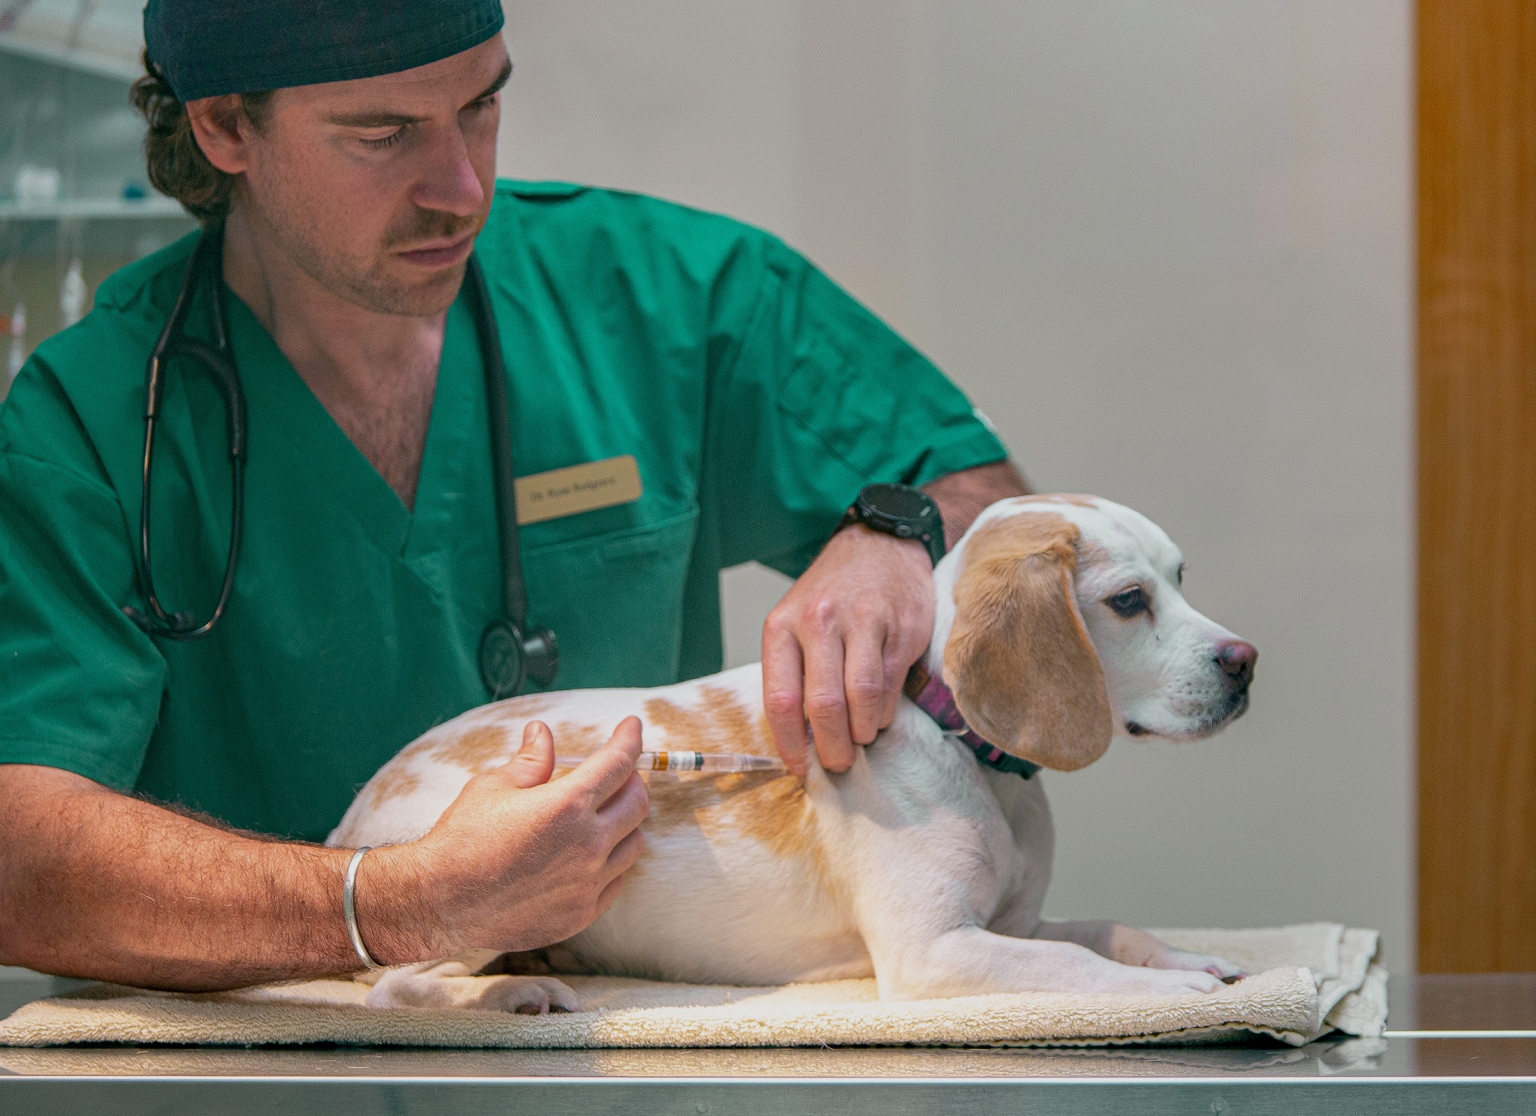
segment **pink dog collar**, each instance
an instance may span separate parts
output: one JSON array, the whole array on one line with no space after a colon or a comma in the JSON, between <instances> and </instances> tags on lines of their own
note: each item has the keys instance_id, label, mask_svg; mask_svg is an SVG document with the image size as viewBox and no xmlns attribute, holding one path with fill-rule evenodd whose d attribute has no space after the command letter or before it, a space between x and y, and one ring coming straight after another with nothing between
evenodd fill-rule
<instances>
[{"instance_id":1,"label":"pink dog collar","mask_svg":"<svg viewBox=\"0 0 1536 1116\"><path fill-rule=\"evenodd\" d=\"M1040 765L1010 755L983 738L968 726L956 705L952 691L939 679L930 673L920 660L910 669L904 688L905 694L937 723L947 734L953 736L970 749L980 763L1004 773L1016 773L1027 780L1040 770Z\"/></svg>"}]
</instances>

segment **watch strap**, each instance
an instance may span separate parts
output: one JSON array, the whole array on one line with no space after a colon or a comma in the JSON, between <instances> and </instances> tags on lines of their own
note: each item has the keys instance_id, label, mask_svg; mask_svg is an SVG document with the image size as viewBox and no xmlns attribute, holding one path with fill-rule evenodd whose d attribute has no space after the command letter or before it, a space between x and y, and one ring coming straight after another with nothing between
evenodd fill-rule
<instances>
[{"instance_id":1,"label":"watch strap","mask_svg":"<svg viewBox=\"0 0 1536 1116\"><path fill-rule=\"evenodd\" d=\"M919 490L908 488L907 491L919 497L931 510L931 515L925 517L927 521L883 512L866 502L865 495L870 489L897 487L885 485L879 486L871 485L862 490L855 502L846 509L838 525L838 530L854 523L860 523L873 530L899 538L919 540L928 552L932 565L936 567L946 552L942 519L936 502Z\"/></svg>"}]
</instances>

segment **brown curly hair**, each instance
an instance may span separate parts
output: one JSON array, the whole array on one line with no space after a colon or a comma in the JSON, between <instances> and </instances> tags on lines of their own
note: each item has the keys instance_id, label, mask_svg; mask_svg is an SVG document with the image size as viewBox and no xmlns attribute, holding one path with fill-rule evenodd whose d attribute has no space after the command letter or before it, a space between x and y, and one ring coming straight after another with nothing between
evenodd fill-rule
<instances>
[{"instance_id":1,"label":"brown curly hair","mask_svg":"<svg viewBox=\"0 0 1536 1116\"><path fill-rule=\"evenodd\" d=\"M177 200L205 226L225 219L238 178L214 167L197 143L187 111L157 65L150 61L146 54L143 59L146 71L130 88L130 102L146 119L148 128L144 144L148 179L158 191ZM240 93L235 99L236 106L259 132L266 122L272 90Z\"/></svg>"}]
</instances>

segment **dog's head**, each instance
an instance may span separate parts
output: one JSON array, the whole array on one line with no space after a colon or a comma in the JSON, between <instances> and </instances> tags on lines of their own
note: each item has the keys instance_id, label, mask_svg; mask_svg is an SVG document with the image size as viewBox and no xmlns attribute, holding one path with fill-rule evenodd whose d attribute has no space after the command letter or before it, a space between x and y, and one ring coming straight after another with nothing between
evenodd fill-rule
<instances>
[{"instance_id":1,"label":"dog's head","mask_svg":"<svg viewBox=\"0 0 1536 1116\"><path fill-rule=\"evenodd\" d=\"M1055 770L1077 770L1102 756L1116 731L1175 740L1197 739L1214 733L1246 710L1257 650L1194 610L1181 595L1183 556L1161 529L1133 510L1095 497L1055 496L1003 500L986 510L936 572L939 606L934 647L942 649L942 674L969 726L1003 750Z\"/></svg>"}]
</instances>

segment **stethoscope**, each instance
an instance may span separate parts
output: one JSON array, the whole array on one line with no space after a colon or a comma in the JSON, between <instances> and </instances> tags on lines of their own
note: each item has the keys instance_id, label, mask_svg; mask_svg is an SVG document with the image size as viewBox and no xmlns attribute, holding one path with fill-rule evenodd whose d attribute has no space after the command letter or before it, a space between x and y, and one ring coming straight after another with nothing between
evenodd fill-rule
<instances>
[{"instance_id":1,"label":"stethoscope","mask_svg":"<svg viewBox=\"0 0 1536 1116\"><path fill-rule=\"evenodd\" d=\"M222 294L222 225L204 231L185 272L172 312L148 360L145 387L145 433L140 510L139 577L149 614L125 605L122 611L147 634L177 641L193 641L209 634L223 616L231 595L242 544L244 472L247 454L247 411L239 374L230 343ZM167 612L154 590L151 557L151 483L156 427L159 421L166 373L172 359L188 360L210 373L225 399L232 488L230 541L219 599L210 617L199 625L189 612ZM517 694L527 678L547 687L557 675L559 659L556 635L546 627L528 624L526 591L519 548L509 406L503 354L484 276L476 257L470 254L466 274L485 375L501 563L503 615L490 621L482 635L477 658L482 679L493 700ZM198 287L205 289L212 311L214 344L187 335L183 327Z\"/></svg>"}]
</instances>

